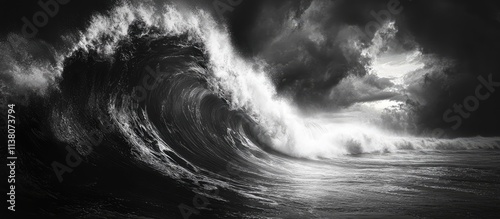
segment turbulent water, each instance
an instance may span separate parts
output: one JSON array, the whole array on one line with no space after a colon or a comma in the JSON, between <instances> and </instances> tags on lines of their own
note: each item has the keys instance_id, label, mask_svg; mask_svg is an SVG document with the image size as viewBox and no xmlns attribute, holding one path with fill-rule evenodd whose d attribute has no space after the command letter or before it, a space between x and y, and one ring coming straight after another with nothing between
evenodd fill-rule
<instances>
[{"instance_id":1,"label":"turbulent water","mask_svg":"<svg viewBox=\"0 0 500 219\"><path fill-rule=\"evenodd\" d=\"M30 145L19 149L24 157L43 157L23 162L24 168L32 174L19 180L25 184L20 190L20 202L32 207L34 215L60 215L86 218L105 217L121 217L168 218L172 216L265 218L270 217L300 218L397 217L494 217L500 214L500 174L500 138L483 138L441 139L417 137L380 128L364 120L369 113L354 111L305 115L289 100L279 97L269 76L270 67L263 60L242 58L233 47L227 30L202 11L186 11L169 6L154 6L121 4L106 15L95 15L87 30L65 36L63 46L43 50L51 56L38 57L29 53L31 43L14 34L8 36L29 52L15 51L5 46L4 69L13 75L16 86L11 93L29 90L36 93L28 105L21 108L29 117L23 120ZM63 162L67 153L66 144L79 153L84 160L72 172L64 174L62 183L58 182L50 164L54 161ZM357 78L350 78L340 83L351 83ZM412 72L419 65L410 63ZM28 77L19 72L33 72ZM57 209L57 214L48 209Z\"/></svg>"}]
</instances>

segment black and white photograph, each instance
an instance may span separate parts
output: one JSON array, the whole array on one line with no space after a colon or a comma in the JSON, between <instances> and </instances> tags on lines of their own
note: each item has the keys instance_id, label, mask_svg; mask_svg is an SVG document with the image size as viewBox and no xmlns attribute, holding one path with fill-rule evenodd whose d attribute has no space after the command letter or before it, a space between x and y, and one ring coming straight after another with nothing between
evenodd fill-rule
<instances>
[{"instance_id":1,"label":"black and white photograph","mask_svg":"<svg viewBox=\"0 0 500 219\"><path fill-rule=\"evenodd\" d=\"M0 8L0 129L2 140L0 153L3 158L3 218L122 219L187 219L206 218L283 219L500 218L500 2L495 0L88 0L14 0L3 2Z\"/></svg>"}]
</instances>

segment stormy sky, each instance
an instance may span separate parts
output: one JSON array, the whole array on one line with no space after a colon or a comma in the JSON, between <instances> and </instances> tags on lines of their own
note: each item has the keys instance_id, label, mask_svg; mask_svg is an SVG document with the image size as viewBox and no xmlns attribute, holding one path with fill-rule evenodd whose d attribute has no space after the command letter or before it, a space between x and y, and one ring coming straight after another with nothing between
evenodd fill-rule
<instances>
[{"instance_id":1,"label":"stormy sky","mask_svg":"<svg viewBox=\"0 0 500 219\"><path fill-rule=\"evenodd\" d=\"M189 0L175 3L187 8L201 8L212 13L219 21L226 24L231 34L233 43L242 55L249 59L264 59L269 65L269 73L280 95L290 98L305 111L333 111L349 107L356 103L388 99L398 100L405 103L418 131L442 128L451 136L473 136L477 135L492 136L500 134L500 101L500 88L487 91L491 94L484 100L479 100L473 112L460 115L461 125L457 128L451 128L456 122L444 121L443 114L451 109L449 118L461 114L454 111L454 104L463 104L467 97L475 94L476 88L480 85L479 76L487 80L490 73L493 81L500 81L500 2L496 1L408 0L396 1L402 13L392 14L388 20L394 21L396 32L392 42L388 42L387 49L399 53L418 49L428 60L424 63L429 70L425 76L414 79L415 83L407 87L404 94L387 91L388 87L395 86L394 82L382 77L371 76L366 67L367 57L352 51L348 44L354 38L367 45L373 41L374 35L364 33L367 24L378 19L372 15L388 9L389 0L334 0L330 1L310 0L245 0L237 1ZM116 1L83 1L74 0L60 6L58 16L51 17L46 25L38 30L35 39L43 40L57 47L61 35L86 26L90 16L97 12L105 13ZM19 33L24 24L22 17L29 18L41 9L36 1L14 1L9 7L2 7L2 39L12 32ZM363 77L355 92L344 92L342 81L349 76ZM433 63L442 67L434 68Z\"/></svg>"},{"instance_id":2,"label":"stormy sky","mask_svg":"<svg viewBox=\"0 0 500 219\"><path fill-rule=\"evenodd\" d=\"M292 96L301 106L326 109L341 107L352 103L337 102L333 107L331 101L327 96L328 92L338 84L340 80L350 74L367 74L362 67L363 60L346 58L342 51L342 40L351 37L340 34L343 26L356 26L362 29L370 22L377 19L370 13L387 9L388 1L254 1L244 3L228 16L235 43L248 56L258 55L279 68L273 79L282 94ZM479 102L478 109L470 113L469 118L463 118L459 128L451 128L457 123L444 121L443 114L449 109L454 110L454 104L462 104L467 97L474 94L476 88L480 83L477 78L481 75L486 79L489 74L493 75L493 81L500 81L499 55L500 43L500 3L495 1L400 1L403 10L400 14L391 16L398 30L396 38L409 38L421 49L422 53L453 62L447 68L437 69L448 77L430 78L414 92L414 96L426 101L415 112L416 122L421 130L426 129L442 128L451 136L498 135L500 118L497 113L500 109L499 96L493 92L488 99ZM319 43L315 42L313 33L321 33L327 38ZM290 20L297 22L297 26L289 27ZM379 86L383 86L384 81L378 80ZM408 92L412 93L411 86Z\"/></svg>"}]
</instances>

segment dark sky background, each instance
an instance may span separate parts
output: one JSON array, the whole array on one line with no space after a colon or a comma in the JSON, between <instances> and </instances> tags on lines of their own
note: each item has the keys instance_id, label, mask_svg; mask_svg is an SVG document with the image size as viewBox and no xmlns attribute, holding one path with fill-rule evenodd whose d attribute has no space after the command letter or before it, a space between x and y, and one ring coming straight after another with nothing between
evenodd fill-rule
<instances>
[{"instance_id":1,"label":"dark sky background","mask_svg":"<svg viewBox=\"0 0 500 219\"><path fill-rule=\"evenodd\" d=\"M443 128L448 130L450 124L443 121L442 114L456 103L462 103L466 96L473 94L478 83L477 76L482 75L486 78L489 73L493 74L493 81L500 81L500 2L491 0L460 1L444 0L437 1L429 0L400 0L405 10L394 18L401 35L410 34L423 50L424 54L433 54L455 60L457 65L445 74L452 75L459 75L460 80L450 81L434 81L421 96L429 100L428 105L418 112L419 124L422 128ZM259 56L278 68L279 72L271 74L280 94L293 98L297 103L305 108L329 109L331 106L325 98L325 93L334 86L354 68L358 68L360 74L364 74L358 63L346 59L335 45L328 47L319 47L300 37L283 41L279 44L271 44L271 40L277 36L287 15L299 18L312 2L311 0L242 0L241 4L234 6L234 11L224 13L224 19L232 35L234 44L245 57ZM321 24L319 30L330 34L327 41L334 42L340 25L355 25L361 27L373 20L370 11L379 11L387 8L387 0L340 0L327 3L320 13L310 18ZM37 38L56 45L61 36L76 29L84 29L91 15L98 12L105 12L117 1L111 0L72 0L68 4L60 6L58 15L50 18L47 25L39 29ZM479 109L468 118L458 130L449 131L451 136L469 136L480 135L491 136L500 134L500 87L490 98L480 103ZM3 42L7 33L14 32L19 33L23 24L21 18L25 15L29 20L40 8L36 1L21 0L7 2L0 11L1 35ZM200 7L215 14L212 0L187 0L180 3L188 7ZM448 90L443 89L440 83L448 83ZM298 57L306 57L310 62L303 62Z\"/></svg>"}]
</instances>

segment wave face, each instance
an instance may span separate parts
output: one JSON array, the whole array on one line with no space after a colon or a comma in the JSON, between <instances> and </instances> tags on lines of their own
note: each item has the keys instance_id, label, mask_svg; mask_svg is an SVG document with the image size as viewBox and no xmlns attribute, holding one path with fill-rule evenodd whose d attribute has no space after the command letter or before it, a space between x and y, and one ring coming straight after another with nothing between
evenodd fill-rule
<instances>
[{"instance_id":1,"label":"wave face","mask_svg":"<svg viewBox=\"0 0 500 219\"><path fill-rule=\"evenodd\" d=\"M162 7L124 3L116 7L107 15L95 15L86 31L71 34L64 38L66 47L56 49L38 42L29 42L15 35L9 35L26 45L37 45L51 58L41 59L27 55L14 55L23 52L10 50L2 61L8 68L7 74L18 75L25 70L27 75L13 77L13 93L28 90L38 93L47 116L48 129L60 145L69 145L90 163L96 165L107 160L128 165L143 165L164 177L173 180L177 186L209 198L219 204L232 201L219 193L225 191L237 197L256 200L260 205L247 208L256 208L273 215L274 211L263 210L276 205L290 194L301 190L297 188L279 186L299 179L292 169L306 175L309 170L328 172L327 178L334 178L337 170L352 159L351 155L392 153L404 155L410 151L479 149L499 149L500 138L438 139L413 137L407 134L395 134L367 122L356 112L345 112L307 116L300 113L291 102L278 96L269 75L269 66L262 60L250 60L240 57L231 44L229 33L203 11L187 12L168 5ZM314 192L296 196L284 207L292 209L300 203L299 199L315 196ZM21 60L36 60L37 65L23 66ZM304 160L315 160L321 163L303 164ZM357 78L349 78L344 83L356 83ZM323 162L334 164L334 167L323 166ZM363 164L354 164L362 169ZM230 212L225 216L235 216Z\"/></svg>"}]
</instances>

